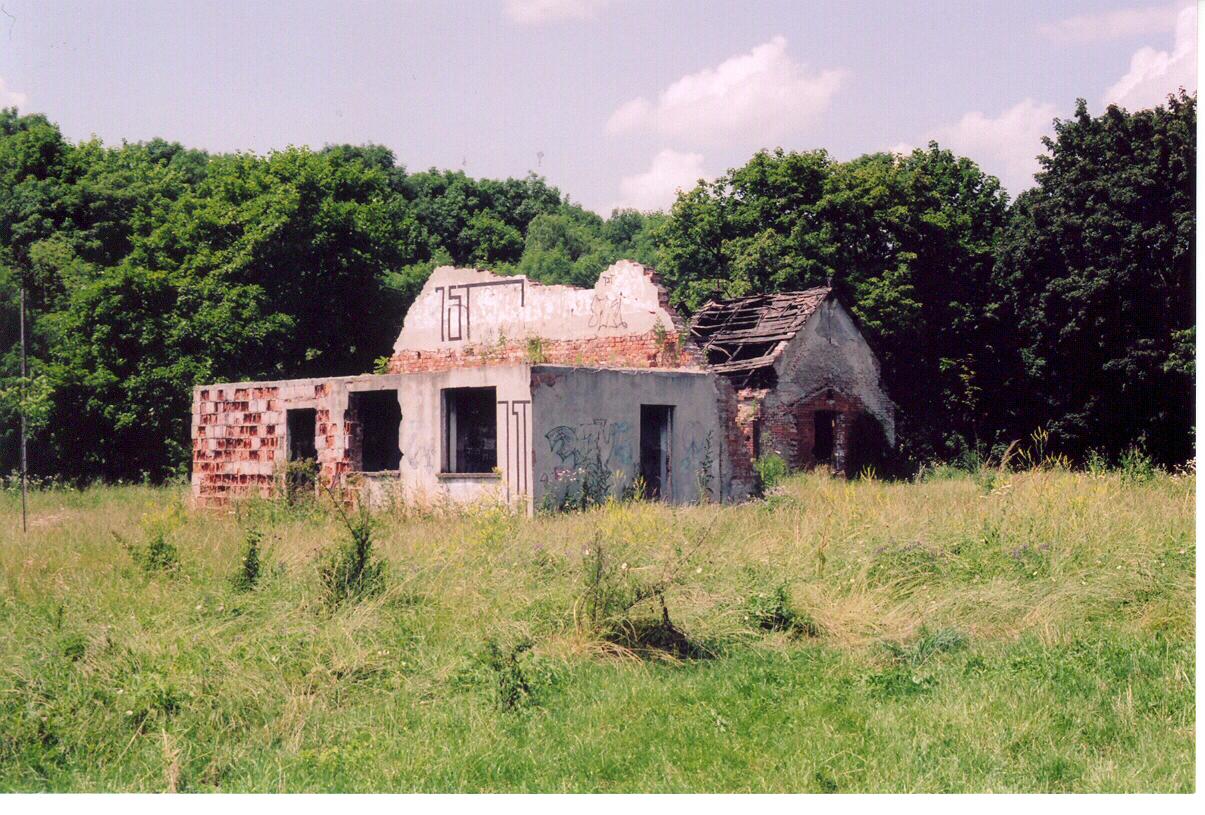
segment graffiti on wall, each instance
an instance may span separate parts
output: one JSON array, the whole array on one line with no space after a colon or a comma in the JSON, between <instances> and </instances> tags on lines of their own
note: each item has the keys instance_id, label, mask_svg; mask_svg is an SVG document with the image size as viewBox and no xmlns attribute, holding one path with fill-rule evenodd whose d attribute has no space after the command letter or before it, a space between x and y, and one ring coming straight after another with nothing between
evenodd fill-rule
<instances>
[{"instance_id":1,"label":"graffiti on wall","mask_svg":"<svg viewBox=\"0 0 1205 815\"><path fill-rule=\"evenodd\" d=\"M621 293L606 295L595 293L591 303L591 314L588 322L589 326L596 329L619 328L627 328L628 325L622 314L623 302L623 297Z\"/></svg>"},{"instance_id":2,"label":"graffiti on wall","mask_svg":"<svg viewBox=\"0 0 1205 815\"><path fill-rule=\"evenodd\" d=\"M529 422L530 400L497 401L500 417L500 423L504 430L503 447L505 452L499 456L499 464L503 469L507 501L531 494L530 483Z\"/></svg>"},{"instance_id":3,"label":"graffiti on wall","mask_svg":"<svg viewBox=\"0 0 1205 815\"><path fill-rule=\"evenodd\" d=\"M613 475L618 471L631 472L634 460L631 443L628 437L631 426L626 422L608 422L605 418L581 424L557 426L545 434L550 450L559 460L552 470L541 475L541 483L554 502L564 502L567 492L581 491L594 499L610 492Z\"/></svg>"},{"instance_id":4,"label":"graffiti on wall","mask_svg":"<svg viewBox=\"0 0 1205 815\"><path fill-rule=\"evenodd\" d=\"M451 342L471 340L471 294L473 289L496 286L518 286L520 295L520 307L525 306L526 286L526 279L521 277L436 287L440 297L440 340Z\"/></svg>"},{"instance_id":5,"label":"graffiti on wall","mask_svg":"<svg viewBox=\"0 0 1205 815\"><path fill-rule=\"evenodd\" d=\"M588 323L590 327L598 330L609 329L628 328L627 323L623 315L623 292L610 292L614 279L614 271L608 270L601 275L595 286L595 290L591 303L591 311Z\"/></svg>"}]
</instances>

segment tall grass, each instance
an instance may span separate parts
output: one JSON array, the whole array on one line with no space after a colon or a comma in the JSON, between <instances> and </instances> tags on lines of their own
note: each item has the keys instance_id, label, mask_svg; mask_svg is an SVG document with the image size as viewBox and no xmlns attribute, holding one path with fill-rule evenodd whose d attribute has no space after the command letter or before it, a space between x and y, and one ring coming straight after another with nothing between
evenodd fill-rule
<instances>
[{"instance_id":1,"label":"tall grass","mask_svg":"<svg viewBox=\"0 0 1205 815\"><path fill-rule=\"evenodd\" d=\"M899 483L792 475L766 500L733 507L611 503L580 513L524 519L484 507L457 514L399 510L373 518L369 564L379 562L382 578L353 602L332 603L322 572L330 552L357 550L338 512L253 503L228 514L187 510L184 490L129 487L34 492L29 535L22 536L16 496L0 495L0 786L12 790L978 791L1164 791L1193 789L1195 543L1193 521L1195 476L1149 473L1132 461L1128 472L1073 473L1057 468ZM617 646L623 625L658 620L663 612L698 651ZM601 573L623 603L603 606L599 624L581 624L598 556L597 541L606 547ZM137 553L159 535L176 553L172 569L148 569ZM247 571L251 530L255 532L254 592L231 577Z\"/></svg>"}]
</instances>

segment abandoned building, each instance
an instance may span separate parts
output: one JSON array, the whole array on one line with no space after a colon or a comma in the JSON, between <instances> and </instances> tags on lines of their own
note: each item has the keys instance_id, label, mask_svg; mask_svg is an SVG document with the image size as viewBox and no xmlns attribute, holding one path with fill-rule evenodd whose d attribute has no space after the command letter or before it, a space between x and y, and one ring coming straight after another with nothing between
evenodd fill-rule
<instances>
[{"instance_id":1,"label":"abandoned building","mask_svg":"<svg viewBox=\"0 0 1205 815\"><path fill-rule=\"evenodd\" d=\"M766 451L779 454L795 469L826 465L839 474L854 475L875 464L885 445L894 445L894 406L880 386L879 364L854 322L826 286L797 292L757 295L706 304L695 317L690 336L702 349L710 371L729 380L737 394L736 424L742 432L746 455L754 459Z\"/></svg>"},{"instance_id":2,"label":"abandoned building","mask_svg":"<svg viewBox=\"0 0 1205 815\"><path fill-rule=\"evenodd\" d=\"M392 500L411 503L498 501L526 511L575 505L640 489L645 496L674 503L741 500L755 489L753 459L774 450L798 468L826 464L838 472L853 473L883 445L893 443L893 406L880 387L878 363L850 317L826 288L708 303L689 327L671 306L655 272L630 260L607 268L592 289L540 284L521 276L499 276L479 269L436 268L406 315L386 374L204 385L194 390L192 490L197 504L218 507L241 495L272 495L281 489L289 462L313 460L322 483L349 489L373 503Z\"/></svg>"}]
</instances>

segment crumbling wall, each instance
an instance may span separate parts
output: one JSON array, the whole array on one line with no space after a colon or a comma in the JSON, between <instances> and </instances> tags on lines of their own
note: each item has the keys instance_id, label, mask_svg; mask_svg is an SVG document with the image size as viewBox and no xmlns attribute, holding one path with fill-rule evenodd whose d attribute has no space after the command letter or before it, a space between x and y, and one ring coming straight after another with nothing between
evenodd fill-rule
<instances>
[{"instance_id":1,"label":"crumbling wall","mask_svg":"<svg viewBox=\"0 0 1205 815\"><path fill-rule=\"evenodd\" d=\"M665 499L677 503L730 500L731 463L726 446L727 425L722 424L716 376L700 372L615 370L560 366L533 366L531 374L534 505L552 508L576 501L585 484L593 500L626 493L640 470L641 405L673 406L669 455L669 483L663 486Z\"/></svg>"},{"instance_id":2,"label":"crumbling wall","mask_svg":"<svg viewBox=\"0 0 1205 815\"><path fill-rule=\"evenodd\" d=\"M194 499L200 506L221 506L232 496L252 494L267 496L273 494L278 454L283 458L284 416L281 406L279 383L243 383L207 386L194 390L192 421L193 460L192 485Z\"/></svg>"},{"instance_id":3,"label":"crumbling wall","mask_svg":"<svg viewBox=\"0 0 1205 815\"><path fill-rule=\"evenodd\" d=\"M753 463L758 454L758 428L760 421L760 404L755 400L751 400L745 391L737 391L726 377L715 375L715 390L724 443L725 465L723 477L726 500L737 501L746 499L753 494L756 488L756 478Z\"/></svg>"},{"instance_id":4,"label":"crumbling wall","mask_svg":"<svg viewBox=\"0 0 1205 815\"><path fill-rule=\"evenodd\" d=\"M814 418L817 411L829 411L835 414L833 458L831 464L835 471L845 474L852 429L857 416L864 414L873 417L880 425L887 444L894 444L894 406L881 387L878 361L848 314L835 299L829 298L818 309L795 338L788 344L775 364L778 383L766 391L743 391L743 398L756 406L761 451L778 453L793 467L806 468L814 465Z\"/></svg>"},{"instance_id":5,"label":"crumbling wall","mask_svg":"<svg viewBox=\"0 0 1205 815\"><path fill-rule=\"evenodd\" d=\"M620 261L604 271L593 289L535 283L522 276L499 276L483 270L442 267L434 271L406 316L390 364L393 373L440 371L473 366L535 364L652 368L701 368L701 357L679 315L669 304L667 293L654 271L631 261Z\"/></svg>"},{"instance_id":6,"label":"crumbling wall","mask_svg":"<svg viewBox=\"0 0 1205 815\"><path fill-rule=\"evenodd\" d=\"M341 485L359 466L359 429L356 416L348 408L348 394L356 390L396 390L401 382L398 376L363 376L266 382L221 383L194 388L192 419L193 452L192 489L194 500L198 506L224 506L235 498L254 495L266 497L276 494L281 487L287 459L287 410L312 408L316 411L314 436L319 476L329 486Z\"/></svg>"}]
</instances>

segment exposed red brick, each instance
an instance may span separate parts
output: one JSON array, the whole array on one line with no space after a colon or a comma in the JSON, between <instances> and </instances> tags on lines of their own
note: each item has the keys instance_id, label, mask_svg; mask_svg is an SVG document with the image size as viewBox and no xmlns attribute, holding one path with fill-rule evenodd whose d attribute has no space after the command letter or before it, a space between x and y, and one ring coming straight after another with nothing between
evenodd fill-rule
<instances>
[{"instance_id":1,"label":"exposed red brick","mask_svg":"<svg viewBox=\"0 0 1205 815\"><path fill-rule=\"evenodd\" d=\"M526 340L487 345L472 345L444 350L402 351L394 354L390 362L390 373L436 372L465 367L529 363L602 367L639 368L673 368L702 369L702 355L683 331L675 330L658 336L657 332L648 332L640 335L598 338L589 340L546 340L541 342L538 358L533 358Z\"/></svg>"}]
</instances>

